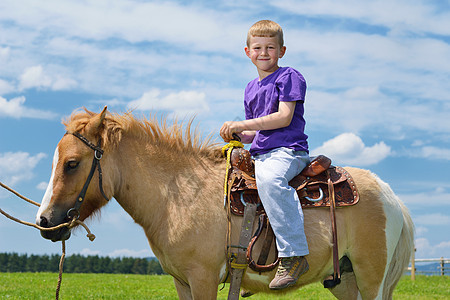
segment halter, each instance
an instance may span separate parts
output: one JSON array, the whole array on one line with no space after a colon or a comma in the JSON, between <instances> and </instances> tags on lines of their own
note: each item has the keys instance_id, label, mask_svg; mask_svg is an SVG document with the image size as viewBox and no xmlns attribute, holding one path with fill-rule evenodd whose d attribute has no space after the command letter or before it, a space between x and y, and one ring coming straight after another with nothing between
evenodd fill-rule
<instances>
[{"instance_id":1,"label":"halter","mask_svg":"<svg viewBox=\"0 0 450 300\"><path fill-rule=\"evenodd\" d=\"M99 179L99 185L100 191L103 197L109 202L109 198L105 195L102 184L102 172L100 164L100 160L103 155L103 151L100 147L100 139L97 146L90 142L88 139L77 132L70 133L66 131L66 134L71 134L79 139L86 145L90 148L94 150L94 156L90 172L82 189L77 198L77 200L73 208L69 209L67 212L67 216L71 219L78 219L80 214L79 210L85 198L85 196L91 180L94 174L96 169L98 169Z\"/></svg>"}]
</instances>

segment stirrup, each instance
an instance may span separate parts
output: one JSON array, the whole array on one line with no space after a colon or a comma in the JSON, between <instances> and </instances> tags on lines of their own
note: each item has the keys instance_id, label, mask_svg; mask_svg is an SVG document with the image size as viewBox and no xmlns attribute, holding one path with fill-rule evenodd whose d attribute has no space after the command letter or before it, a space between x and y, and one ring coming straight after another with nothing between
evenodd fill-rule
<instances>
[{"instance_id":1,"label":"stirrup","mask_svg":"<svg viewBox=\"0 0 450 300\"><path fill-rule=\"evenodd\" d=\"M324 288L332 288L338 285L341 281L340 277L339 277L332 275L328 277L323 281Z\"/></svg>"}]
</instances>

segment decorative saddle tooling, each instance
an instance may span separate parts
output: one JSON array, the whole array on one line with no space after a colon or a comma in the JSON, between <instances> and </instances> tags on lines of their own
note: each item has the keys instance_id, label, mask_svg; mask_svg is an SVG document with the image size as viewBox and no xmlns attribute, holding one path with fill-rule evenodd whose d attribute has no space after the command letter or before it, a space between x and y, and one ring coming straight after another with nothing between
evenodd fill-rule
<instances>
[{"instance_id":1,"label":"decorative saddle tooling","mask_svg":"<svg viewBox=\"0 0 450 300\"><path fill-rule=\"evenodd\" d=\"M355 205L359 200L359 194L351 176L344 168L338 166L336 167L331 165L331 160L325 156L321 155L314 158L308 166L298 175L291 180L289 184L296 189L302 206L302 208L325 207L330 207L328 184L328 177L329 175L334 188L336 207ZM258 196L253 164L248 151L242 148L236 148L232 153L230 173L228 183L230 190L231 210L234 215L243 215L245 204L250 202L258 205L257 214L259 215L265 213L264 209ZM244 159L245 163L241 162Z\"/></svg>"},{"instance_id":2,"label":"decorative saddle tooling","mask_svg":"<svg viewBox=\"0 0 450 300\"><path fill-rule=\"evenodd\" d=\"M259 223L256 231L246 248L247 263L249 267L258 272L270 271L276 267L279 261L275 243L275 238L261 202L258 196L254 171L254 163L249 152L242 148L235 148L227 151L232 151L230 155L230 164L227 175L227 185L228 189L226 203L229 213L242 216L249 204L256 207L256 214ZM335 207L343 207L353 205L359 202L359 195L355 184L351 176L344 168L331 166L331 160L325 156L321 155L314 158L308 166L298 175L288 183L296 189L303 209L305 208L330 207L330 214L333 237L333 259L335 272L333 279L329 282L324 282L325 287L331 287L336 285L340 282L339 261L337 250L337 240L335 214ZM253 253L255 248L258 248L258 253ZM252 257L259 256L257 260ZM267 263L268 258L271 262Z\"/></svg>"}]
</instances>

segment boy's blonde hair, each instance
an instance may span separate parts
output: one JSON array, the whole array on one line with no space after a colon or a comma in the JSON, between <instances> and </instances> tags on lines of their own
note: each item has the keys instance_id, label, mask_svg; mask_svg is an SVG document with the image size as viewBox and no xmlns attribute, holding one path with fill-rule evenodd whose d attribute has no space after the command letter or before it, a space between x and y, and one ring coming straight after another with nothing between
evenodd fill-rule
<instances>
[{"instance_id":1,"label":"boy's blonde hair","mask_svg":"<svg viewBox=\"0 0 450 300\"><path fill-rule=\"evenodd\" d=\"M277 37L280 47L284 47L283 32L281 26L277 23L273 21L269 20L261 20L252 25L248 32L247 37L247 45L249 48L250 44L250 38L253 37Z\"/></svg>"}]
</instances>

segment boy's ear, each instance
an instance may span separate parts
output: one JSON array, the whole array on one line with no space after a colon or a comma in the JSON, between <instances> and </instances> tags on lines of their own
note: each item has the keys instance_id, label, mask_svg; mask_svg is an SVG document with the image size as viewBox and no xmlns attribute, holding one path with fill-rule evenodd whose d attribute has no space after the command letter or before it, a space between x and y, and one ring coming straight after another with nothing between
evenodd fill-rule
<instances>
[{"instance_id":1,"label":"boy's ear","mask_svg":"<svg viewBox=\"0 0 450 300\"><path fill-rule=\"evenodd\" d=\"M245 47L244 50L246 55L250 58L250 49L247 47Z\"/></svg>"},{"instance_id":2,"label":"boy's ear","mask_svg":"<svg viewBox=\"0 0 450 300\"><path fill-rule=\"evenodd\" d=\"M286 51L286 46L282 46L284 47L281 47L280 51L279 58L282 58L284 55Z\"/></svg>"}]
</instances>

